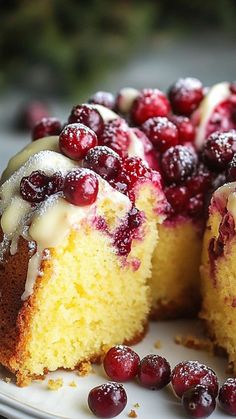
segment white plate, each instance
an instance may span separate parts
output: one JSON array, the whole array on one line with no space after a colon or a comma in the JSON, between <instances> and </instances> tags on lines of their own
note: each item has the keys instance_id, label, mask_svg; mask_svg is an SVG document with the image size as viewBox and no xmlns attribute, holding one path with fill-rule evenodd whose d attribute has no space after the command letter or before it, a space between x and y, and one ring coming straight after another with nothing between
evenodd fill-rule
<instances>
[{"instance_id":1,"label":"white plate","mask_svg":"<svg viewBox=\"0 0 236 419\"><path fill-rule=\"evenodd\" d=\"M87 408L87 397L89 390L95 386L108 381L101 367L95 367L95 372L86 377L80 377L74 372L59 371L48 375L44 381L36 382L26 388L19 388L14 384L0 380L0 413L6 417L18 419L48 418L92 419L94 417ZM225 371L227 363L225 359L211 356L209 353L185 348L174 343L174 336L179 335L199 335L199 323L195 321L166 322L152 323L149 332L143 341L134 348L142 356L151 353L157 353L166 357L173 368L181 360L198 360L206 364L215 370L221 383L226 377ZM131 409L135 410L139 419L150 419L159 418L163 419L178 418L187 418L179 402L173 394L169 386L163 390L153 391L143 388L134 382L125 384L128 397L128 404L118 418L127 418ZM48 378L59 378L63 378L63 387L56 391L50 391L47 387ZM214 419L226 417L218 407L210 418ZM157 340L161 340L161 349L155 349L154 345ZM3 380L6 376L6 371L2 370L0 375ZM74 380L78 387L70 387L69 383ZM136 403L140 404L140 408L133 408Z\"/></svg>"}]
</instances>

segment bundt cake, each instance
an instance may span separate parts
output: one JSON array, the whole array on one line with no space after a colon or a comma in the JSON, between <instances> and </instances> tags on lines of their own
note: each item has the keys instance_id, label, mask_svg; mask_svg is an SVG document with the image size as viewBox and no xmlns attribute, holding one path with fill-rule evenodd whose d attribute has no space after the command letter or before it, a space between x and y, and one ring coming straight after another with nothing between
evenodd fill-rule
<instances>
[{"instance_id":1,"label":"bundt cake","mask_svg":"<svg viewBox=\"0 0 236 419\"><path fill-rule=\"evenodd\" d=\"M3 176L0 192L1 232L0 259L0 363L16 374L18 385L26 385L31 379L60 368L75 369L82 361L99 359L105 348L121 342L136 342L143 336L147 324L151 300L148 278L151 274L151 259L157 240L157 220L163 221L165 200L161 188L159 174L151 171L138 160L134 162L139 173L139 179L131 169L134 165L131 158L124 167L118 154L105 146L96 146L97 138L93 131L81 124L71 124L62 131L59 144L58 137L49 137L34 142L13 158ZM136 208L133 190L137 191L140 184L140 194L151 201L145 205L155 211L155 220ZM112 180L117 170L121 170L133 200L112 186ZM79 139L77 148L73 146L75 137ZM91 169L95 164L97 173ZM64 150L64 156L59 150Z\"/></svg>"}]
</instances>

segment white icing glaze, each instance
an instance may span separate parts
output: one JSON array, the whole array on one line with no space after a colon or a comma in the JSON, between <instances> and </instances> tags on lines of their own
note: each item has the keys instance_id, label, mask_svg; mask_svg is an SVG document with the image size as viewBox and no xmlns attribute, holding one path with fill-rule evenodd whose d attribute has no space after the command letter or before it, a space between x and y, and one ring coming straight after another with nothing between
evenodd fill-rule
<instances>
[{"instance_id":1,"label":"white icing glaze","mask_svg":"<svg viewBox=\"0 0 236 419\"><path fill-rule=\"evenodd\" d=\"M129 128L129 135L130 141L129 145L128 152L129 157L138 157L142 158L146 163L145 158L144 146L142 142L136 135L131 128L130 130Z\"/></svg>"},{"instance_id":2,"label":"white icing glaze","mask_svg":"<svg viewBox=\"0 0 236 419\"><path fill-rule=\"evenodd\" d=\"M200 118L200 122L197 129L196 138L196 146L200 149L203 144L205 139L206 133L206 127L211 116L213 112L217 105L228 98L230 94L229 86L229 82L223 82L215 85L211 87L203 100L200 105L198 110Z\"/></svg>"},{"instance_id":3,"label":"white icing glaze","mask_svg":"<svg viewBox=\"0 0 236 419\"><path fill-rule=\"evenodd\" d=\"M89 104L89 106L90 106L98 111L103 119L103 120L105 123L111 120L119 118L119 115L114 112L108 108L102 105L96 104Z\"/></svg>"},{"instance_id":4,"label":"white icing glaze","mask_svg":"<svg viewBox=\"0 0 236 419\"><path fill-rule=\"evenodd\" d=\"M6 168L2 174L1 183L5 182L8 178L26 162L29 158L31 156L41 151L45 150L49 150L54 151L59 153L58 136L51 136L39 139L30 143L24 148L9 160L9 162Z\"/></svg>"},{"instance_id":5,"label":"white icing glaze","mask_svg":"<svg viewBox=\"0 0 236 419\"><path fill-rule=\"evenodd\" d=\"M138 96L140 93L138 90L130 87L126 87L122 89L121 89L118 96L118 107L120 112L124 114L126 114L130 111L134 101Z\"/></svg>"},{"instance_id":6,"label":"white icing glaze","mask_svg":"<svg viewBox=\"0 0 236 419\"><path fill-rule=\"evenodd\" d=\"M106 220L111 228L115 228L118 224L120 219L124 217L130 209L132 205L128 197L115 190L104 180L98 175L99 185L99 192L96 200L94 204L83 207L79 207L71 204L64 199L61 193L56 194L49 197L42 202L32 207L30 204L22 199L19 193L20 183L22 177L27 176L35 170L43 170L48 176L58 171L64 175L70 171L77 168L80 164L56 152L50 151L41 151L33 155L1 186L0 191L1 200L0 203L1 225L4 235L4 239L0 247L0 260L3 260L5 251L10 247L10 253L15 254L17 250L18 239L21 235L32 244L32 241L37 243L37 251L30 259L24 293L21 299L26 299L32 292L35 280L39 274L39 270L44 250L50 248L57 246L62 242L72 229L79 228L81 224L85 219L88 223L94 219L95 215L103 215L106 219L106 208L109 208L109 217L111 214L111 208L114 208L113 220Z\"/></svg>"}]
</instances>

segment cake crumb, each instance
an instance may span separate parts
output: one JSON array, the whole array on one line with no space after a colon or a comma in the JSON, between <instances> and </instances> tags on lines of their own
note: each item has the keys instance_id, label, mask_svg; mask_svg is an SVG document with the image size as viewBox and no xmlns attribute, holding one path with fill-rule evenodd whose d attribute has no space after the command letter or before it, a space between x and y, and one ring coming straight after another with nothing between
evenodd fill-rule
<instances>
[{"instance_id":1,"label":"cake crumb","mask_svg":"<svg viewBox=\"0 0 236 419\"><path fill-rule=\"evenodd\" d=\"M54 379L49 379L48 383L47 384L49 390L55 391L59 389L63 386L63 379L61 378L60 378L53 380Z\"/></svg>"},{"instance_id":2,"label":"cake crumb","mask_svg":"<svg viewBox=\"0 0 236 419\"><path fill-rule=\"evenodd\" d=\"M78 369L77 374L82 377L86 376L93 372L92 366L90 362L88 361L84 362L83 362L79 365Z\"/></svg>"},{"instance_id":3,"label":"cake crumb","mask_svg":"<svg viewBox=\"0 0 236 419\"><path fill-rule=\"evenodd\" d=\"M75 381L73 379L69 384L70 387L77 387L77 385Z\"/></svg>"},{"instance_id":4,"label":"cake crumb","mask_svg":"<svg viewBox=\"0 0 236 419\"><path fill-rule=\"evenodd\" d=\"M5 377L4 380L7 384L11 383L11 378L9 377Z\"/></svg>"},{"instance_id":5,"label":"cake crumb","mask_svg":"<svg viewBox=\"0 0 236 419\"><path fill-rule=\"evenodd\" d=\"M131 410L128 415L129 418L137 418L138 416L136 412L134 411L136 410L131 409Z\"/></svg>"},{"instance_id":6,"label":"cake crumb","mask_svg":"<svg viewBox=\"0 0 236 419\"><path fill-rule=\"evenodd\" d=\"M139 408L140 407L139 403L135 403L134 406L135 408Z\"/></svg>"},{"instance_id":7,"label":"cake crumb","mask_svg":"<svg viewBox=\"0 0 236 419\"><path fill-rule=\"evenodd\" d=\"M181 345L188 348L198 350L205 350L211 353L212 355L214 352L214 346L212 342L208 339L204 339L198 338L194 336L190 335L184 336L178 335L176 336L175 336L174 340L176 344Z\"/></svg>"},{"instance_id":8,"label":"cake crumb","mask_svg":"<svg viewBox=\"0 0 236 419\"><path fill-rule=\"evenodd\" d=\"M162 345L160 340L157 340L154 344L154 346L156 349L160 349L162 346Z\"/></svg>"}]
</instances>

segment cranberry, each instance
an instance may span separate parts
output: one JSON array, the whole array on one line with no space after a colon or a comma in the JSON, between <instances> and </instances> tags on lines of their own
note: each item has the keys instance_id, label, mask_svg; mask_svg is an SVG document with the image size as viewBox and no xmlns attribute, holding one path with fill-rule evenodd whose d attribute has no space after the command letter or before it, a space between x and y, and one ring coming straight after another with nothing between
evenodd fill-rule
<instances>
[{"instance_id":1,"label":"cranberry","mask_svg":"<svg viewBox=\"0 0 236 419\"><path fill-rule=\"evenodd\" d=\"M128 157L123 160L123 173L125 173L127 181L129 185L129 188L131 188L136 184L137 180L138 180L142 178L149 178L150 176L150 170L143 162L141 158L135 157Z\"/></svg>"},{"instance_id":2,"label":"cranberry","mask_svg":"<svg viewBox=\"0 0 236 419\"><path fill-rule=\"evenodd\" d=\"M68 173L65 179L63 191L66 199L71 203L75 205L80 206L90 205L95 202L98 192L98 180L95 174L94 174L88 170L84 169L78 169Z\"/></svg>"},{"instance_id":3,"label":"cranberry","mask_svg":"<svg viewBox=\"0 0 236 419\"><path fill-rule=\"evenodd\" d=\"M235 416L236 414L236 378L228 378L225 382L221 387L219 393L219 403L221 407L227 414Z\"/></svg>"},{"instance_id":4,"label":"cranberry","mask_svg":"<svg viewBox=\"0 0 236 419\"><path fill-rule=\"evenodd\" d=\"M151 142L144 133L144 132L137 128L132 128L132 130L136 137L139 139L143 146L144 152L144 159L148 164L148 166L152 169L159 171L159 167L158 160L156 153L153 146Z\"/></svg>"},{"instance_id":5,"label":"cranberry","mask_svg":"<svg viewBox=\"0 0 236 419\"><path fill-rule=\"evenodd\" d=\"M112 380L117 381L127 381L132 380L136 376L140 359L138 354L130 348L126 346L119 345L112 348L108 351L105 357L103 362L104 368L107 374Z\"/></svg>"},{"instance_id":6,"label":"cranberry","mask_svg":"<svg viewBox=\"0 0 236 419\"><path fill-rule=\"evenodd\" d=\"M88 102L94 104L98 104L106 107L110 109L113 109L115 104L115 99L113 94L109 92L103 91L99 91L89 98Z\"/></svg>"},{"instance_id":7,"label":"cranberry","mask_svg":"<svg viewBox=\"0 0 236 419\"><path fill-rule=\"evenodd\" d=\"M50 176L48 180L47 191L47 195L51 195L56 193L62 191L64 186L64 179L61 173L60 172L56 172L51 176Z\"/></svg>"},{"instance_id":8,"label":"cranberry","mask_svg":"<svg viewBox=\"0 0 236 419\"><path fill-rule=\"evenodd\" d=\"M178 130L179 136L179 143L183 144L188 142L193 143L195 139L195 128L193 124L189 118L184 116L178 115L174 115L170 117L170 119L176 126Z\"/></svg>"},{"instance_id":9,"label":"cranberry","mask_svg":"<svg viewBox=\"0 0 236 419\"><path fill-rule=\"evenodd\" d=\"M232 160L229 165L227 175L227 181L231 182L236 181L236 154L235 154Z\"/></svg>"},{"instance_id":10,"label":"cranberry","mask_svg":"<svg viewBox=\"0 0 236 419\"><path fill-rule=\"evenodd\" d=\"M170 105L168 100L164 93L157 89L143 89L140 93L135 100L131 109L131 117L135 124L140 125L148 119L157 116L167 116L170 111Z\"/></svg>"},{"instance_id":11,"label":"cranberry","mask_svg":"<svg viewBox=\"0 0 236 419\"><path fill-rule=\"evenodd\" d=\"M189 199L189 195L186 187L184 186L171 186L165 189L166 198L171 205L176 215L177 214L181 214L187 207L187 206Z\"/></svg>"},{"instance_id":12,"label":"cranberry","mask_svg":"<svg viewBox=\"0 0 236 419\"><path fill-rule=\"evenodd\" d=\"M20 192L23 199L29 202L33 203L37 203L43 201L47 195L48 177L43 171L34 171L28 176L22 178L20 185Z\"/></svg>"},{"instance_id":13,"label":"cranberry","mask_svg":"<svg viewBox=\"0 0 236 419\"><path fill-rule=\"evenodd\" d=\"M69 124L75 123L79 123L83 124L91 129L99 136L102 132L104 127L104 123L102 117L99 112L90 105L84 104L80 105L78 105L73 107L70 115L68 119Z\"/></svg>"},{"instance_id":14,"label":"cranberry","mask_svg":"<svg viewBox=\"0 0 236 419\"><path fill-rule=\"evenodd\" d=\"M202 84L199 80L195 78L188 77L186 78L181 78L174 83L170 88L168 93L169 99L171 103L173 111L177 114L182 114L188 116L195 110L203 98L203 88Z\"/></svg>"},{"instance_id":15,"label":"cranberry","mask_svg":"<svg viewBox=\"0 0 236 419\"><path fill-rule=\"evenodd\" d=\"M28 129L32 130L37 122L41 120L43 118L48 118L49 116L49 112L48 108L45 103L38 101L30 101L30 102L26 104L21 107L20 112L17 118L17 127L24 130L24 129Z\"/></svg>"},{"instance_id":16,"label":"cranberry","mask_svg":"<svg viewBox=\"0 0 236 419\"><path fill-rule=\"evenodd\" d=\"M236 129L235 112L235 104L229 99L219 103L214 110L208 121L206 128L206 133L205 137L207 138L208 136L216 131L226 132L232 129Z\"/></svg>"},{"instance_id":17,"label":"cranberry","mask_svg":"<svg viewBox=\"0 0 236 419\"><path fill-rule=\"evenodd\" d=\"M142 223L143 218L142 214L137 208L133 206L129 212L127 219L120 226L115 232L113 242L114 246L117 250L119 256L123 256L127 257L131 250L132 239L134 238L137 229Z\"/></svg>"},{"instance_id":18,"label":"cranberry","mask_svg":"<svg viewBox=\"0 0 236 419\"><path fill-rule=\"evenodd\" d=\"M186 185L188 189L191 196L195 196L195 195L200 193L204 193L208 191L211 185L212 176L210 172L204 165L200 164L195 173L186 181Z\"/></svg>"},{"instance_id":19,"label":"cranberry","mask_svg":"<svg viewBox=\"0 0 236 419\"><path fill-rule=\"evenodd\" d=\"M187 390L183 395L182 400L182 404L189 415L194 418L205 418L211 415L214 410L216 406L216 402L215 398L211 392L208 388L202 385L197 385L197 386Z\"/></svg>"},{"instance_id":20,"label":"cranberry","mask_svg":"<svg viewBox=\"0 0 236 419\"><path fill-rule=\"evenodd\" d=\"M153 117L155 118L150 118L143 123L142 129L154 146L157 151L162 152L166 151L169 148L178 144L178 138L179 136L177 128L172 122L165 117Z\"/></svg>"},{"instance_id":21,"label":"cranberry","mask_svg":"<svg viewBox=\"0 0 236 419\"><path fill-rule=\"evenodd\" d=\"M204 198L202 194L197 194L196 196L192 196L189 201L188 203L187 210L189 215L193 217L201 216L204 210Z\"/></svg>"},{"instance_id":22,"label":"cranberry","mask_svg":"<svg viewBox=\"0 0 236 419\"><path fill-rule=\"evenodd\" d=\"M98 146L89 150L84 160L84 167L92 170L99 174L103 179L110 180L116 178L121 169L121 159L118 154L111 149L105 146Z\"/></svg>"},{"instance_id":23,"label":"cranberry","mask_svg":"<svg viewBox=\"0 0 236 419\"><path fill-rule=\"evenodd\" d=\"M34 127L32 133L32 139L35 140L45 137L55 135L59 135L62 129L62 127L60 121L56 118L51 118L53 117L49 118L44 118L37 122Z\"/></svg>"},{"instance_id":24,"label":"cranberry","mask_svg":"<svg viewBox=\"0 0 236 419\"><path fill-rule=\"evenodd\" d=\"M205 143L203 153L203 157L207 165L213 170L220 171L226 168L228 164L232 159L235 151L236 151L236 131L223 132L225 133L217 132L210 135Z\"/></svg>"},{"instance_id":25,"label":"cranberry","mask_svg":"<svg viewBox=\"0 0 236 419\"><path fill-rule=\"evenodd\" d=\"M182 397L184 392L193 387L199 384L206 386L212 393L216 397L218 393L218 380L216 375L214 371L205 365L200 363L197 361L185 361L180 363L175 366L172 372L171 380L173 388L177 396Z\"/></svg>"},{"instance_id":26,"label":"cranberry","mask_svg":"<svg viewBox=\"0 0 236 419\"><path fill-rule=\"evenodd\" d=\"M177 145L177 146L169 148L162 156L161 165L164 177L169 183L173 182L178 183L184 180L191 175L194 170L196 166L197 160L197 156L193 148L181 145Z\"/></svg>"},{"instance_id":27,"label":"cranberry","mask_svg":"<svg viewBox=\"0 0 236 419\"><path fill-rule=\"evenodd\" d=\"M141 385L148 388L152 389L156 389L158 390L166 386L170 381L171 371L170 366L168 362L165 358L158 355L148 355L142 359L139 366L138 373L138 379Z\"/></svg>"},{"instance_id":28,"label":"cranberry","mask_svg":"<svg viewBox=\"0 0 236 419\"><path fill-rule=\"evenodd\" d=\"M117 118L109 121L105 124L104 129L102 133L99 138L99 144L109 147L119 154L122 158L123 157L127 156L130 139L129 138L129 128L125 120L121 118Z\"/></svg>"},{"instance_id":29,"label":"cranberry","mask_svg":"<svg viewBox=\"0 0 236 419\"><path fill-rule=\"evenodd\" d=\"M124 409L127 403L127 397L125 389L122 385L117 383L110 382L105 384L98 386L94 388L89 392L88 399L88 405L90 409L96 417L107 418L111 418L116 416L120 414Z\"/></svg>"},{"instance_id":30,"label":"cranberry","mask_svg":"<svg viewBox=\"0 0 236 419\"><path fill-rule=\"evenodd\" d=\"M59 146L62 153L74 160L79 160L85 157L85 156L89 150L97 145L97 137L95 133L89 128L82 124L75 123L66 126L61 133L59 137Z\"/></svg>"}]
</instances>

